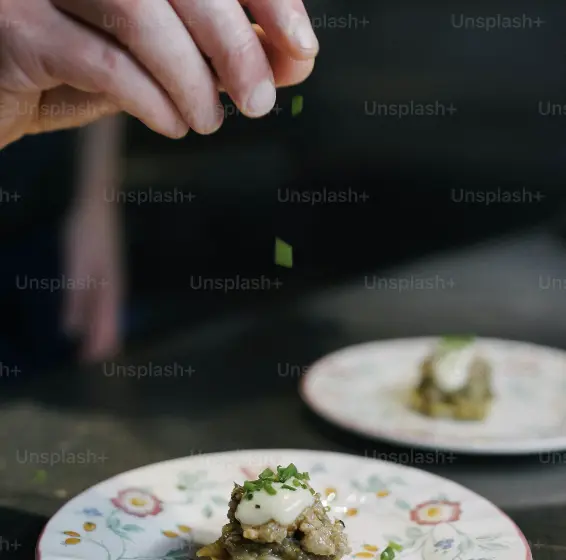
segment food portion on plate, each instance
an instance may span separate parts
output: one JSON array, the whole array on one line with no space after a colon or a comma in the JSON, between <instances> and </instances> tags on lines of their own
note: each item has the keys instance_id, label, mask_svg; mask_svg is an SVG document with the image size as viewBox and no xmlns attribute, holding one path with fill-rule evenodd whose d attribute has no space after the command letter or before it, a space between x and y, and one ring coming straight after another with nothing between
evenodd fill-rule
<instances>
[{"instance_id":1,"label":"food portion on plate","mask_svg":"<svg viewBox=\"0 0 566 560\"><path fill-rule=\"evenodd\" d=\"M339 560L351 552L342 520L331 520L319 494L310 486L308 473L298 471L293 463L285 467L278 466L275 472L267 468L259 476L257 480L247 481L241 486L236 483L231 495L228 514L229 523L224 526L220 538L215 542L200 549L196 556L220 560Z\"/></svg>"},{"instance_id":2,"label":"food portion on plate","mask_svg":"<svg viewBox=\"0 0 566 560\"><path fill-rule=\"evenodd\" d=\"M485 420L490 411L493 399L491 366L478 352L473 337L444 337L433 351L422 363L419 383L413 392L411 398L411 405L414 410L424 415L436 418L450 418L458 420L475 421Z\"/></svg>"}]
</instances>

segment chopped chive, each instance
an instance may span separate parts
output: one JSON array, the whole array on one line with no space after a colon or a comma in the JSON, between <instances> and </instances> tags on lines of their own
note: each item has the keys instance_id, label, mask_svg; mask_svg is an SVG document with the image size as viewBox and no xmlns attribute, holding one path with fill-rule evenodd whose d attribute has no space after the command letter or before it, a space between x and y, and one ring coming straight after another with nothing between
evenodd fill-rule
<instances>
[{"instance_id":1,"label":"chopped chive","mask_svg":"<svg viewBox=\"0 0 566 560\"><path fill-rule=\"evenodd\" d=\"M296 491L296 488L288 485L287 484L283 484L281 488L286 489L293 491Z\"/></svg>"},{"instance_id":2,"label":"chopped chive","mask_svg":"<svg viewBox=\"0 0 566 560\"><path fill-rule=\"evenodd\" d=\"M312 495L315 495L315 493L314 489L310 488L309 489Z\"/></svg>"},{"instance_id":3,"label":"chopped chive","mask_svg":"<svg viewBox=\"0 0 566 560\"><path fill-rule=\"evenodd\" d=\"M272 484L265 484L264 486L264 490L270 495L274 495L277 493L275 489L270 485Z\"/></svg>"},{"instance_id":4,"label":"chopped chive","mask_svg":"<svg viewBox=\"0 0 566 560\"><path fill-rule=\"evenodd\" d=\"M276 467L276 474L271 468L267 468L259 475L257 480L250 481L250 480L244 482L243 487L246 499L252 499L252 494L257 491L265 490L268 494L272 495L276 494L276 490L272 486L273 483L281 483L286 489L295 490L291 485L305 489L309 489L313 495L316 493L301 481L310 480L308 473L299 473L296 466L291 462L287 467L279 466Z\"/></svg>"},{"instance_id":5,"label":"chopped chive","mask_svg":"<svg viewBox=\"0 0 566 560\"><path fill-rule=\"evenodd\" d=\"M266 468L259 476L259 480L260 479L272 478L274 475L275 474L270 468Z\"/></svg>"},{"instance_id":6,"label":"chopped chive","mask_svg":"<svg viewBox=\"0 0 566 560\"><path fill-rule=\"evenodd\" d=\"M390 542L387 547L380 555L380 560L394 560L396 552L403 550L402 546L394 542Z\"/></svg>"}]
</instances>

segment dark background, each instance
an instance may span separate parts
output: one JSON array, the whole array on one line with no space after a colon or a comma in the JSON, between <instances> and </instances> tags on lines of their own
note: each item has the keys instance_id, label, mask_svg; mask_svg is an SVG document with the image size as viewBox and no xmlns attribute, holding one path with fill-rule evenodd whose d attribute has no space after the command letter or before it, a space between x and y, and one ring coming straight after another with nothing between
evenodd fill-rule
<instances>
[{"instance_id":1,"label":"dark background","mask_svg":"<svg viewBox=\"0 0 566 560\"><path fill-rule=\"evenodd\" d=\"M547 102L564 105L566 87L564 13L558 3L515 2L475 3L458 2L442 7L413 2L333 2L307 2L321 43L321 54L312 77L304 84L280 92L276 111L263 120L249 121L228 105L226 124L214 137L192 135L177 143L158 137L132 121L129 131L128 174L131 189L182 189L196 194L192 202L124 204L130 232L129 254L133 279L132 292L135 300L153 301L161 311L173 304L180 321L182 305L188 309L204 295L187 289L191 276L275 274L272 252L275 235L294 246L296 268L277 298L300 286L330 282L366 267L385 266L433 251L456 247L534 223L553 224L561 219L564 191L566 143L564 133L565 111L542 117ZM460 16L523 15L545 23L514 29L458 29ZM456 107L454 115L393 117L373 115L373 103L400 105L415 102ZM352 200L366 192L368 199L339 204L285 203L287 189L311 195L325 191L349 192ZM520 202L483 204L480 197L502 197L516 195ZM291 99L302 94L305 108L297 118L291 115ZM153 324L161 331L174 317ZM253 293L254 300L274 293Z\"/></svg>"},{"instance_id":2,"label":"dark background","mask_svg":"<svg viewBox=\"0 0 566 560\"><path fill-rule=\"evenodd\" d=\"M4 472L0 534L7 542L22 541L22 550L2 550L7 557L30 558L41 526L66 499L55 493L63 487L70 497L104 478L144 464L193 452L256 447L296 447L364 453L369 449L388 450L388 446L363 441L321 423L305 410L297 395L296 380L276 376L275 362L306 364L341 346L375 338L465 332L565 346L564 290L541 290L540 276L566 280L566 254L563 248L565 188L565 115L541 116L539 103L566 104L565 13L559 2L452 2L444 7L427 3L321 0L307 3L322 45L314 75L304 84L279 93L278 112L256 122L231 114L219 133L209 138L192 135L179 143L162 139L131 121L126 152L126 188L148 192L193 192L194 200L175 203L150 202L124 203L130 282L129 320L131 328L124 363L191 363L200 372L188 386L184 380L116 380L94 371L71 369L5 389L1 437L8 464ZM439 464L430 468L473 488L507 511L535 544L535 560L563 558L566 520L564 462L546 465L536 458L521 460L461 458L449 471ZM63 440L78 450L88 448L107 454L109 462L85 468L53 467L44 487L30 485L35 466L14 463L14 449L57 450ZM371 273L392 279L443 276L457 279L455 290L385 292L365 290L364 276ZM455 28L451 17L468 16L525 15L545 22L539 27L485 30ZM254 278L263 275L283 281L280 289L230 291L193 289L194 278ZM454 115L393 117L366 115L373 102L388 104L425 103L456 106ZM282 203L287 189L312 195L330 191L369 196L365 201L337 204ZM294 246L294 268L284 270L273 263L275 236ZM252 412L236 398L244 383L255 404ZM293 118L290 102L295 94L304 96L304 112ZM281 416L289 419L286 432L276 431ZM346 18L346 26L333 27L334 18Z\"/></svg>"}]
</instances>

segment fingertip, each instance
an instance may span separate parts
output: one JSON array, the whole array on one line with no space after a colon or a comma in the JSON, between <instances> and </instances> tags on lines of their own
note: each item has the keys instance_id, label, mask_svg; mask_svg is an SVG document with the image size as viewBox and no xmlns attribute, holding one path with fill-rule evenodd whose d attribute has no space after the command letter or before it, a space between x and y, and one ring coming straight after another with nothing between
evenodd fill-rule
<instances>
[{"instance_id":1,"label":"fingertip","mask_svg":"<svg viewBox=\"0 0 566 560\"><path fill-rule=\"evenodd\" d=\"M178 140L182 139L186 137L190 131L190 127L185 123L181 121L178 121L166 129L157 128L148 123L145 123L151 130L169 138L174 140Z\"/></svg>"},{"instance_id":2,"label":"fingertip","mask_svg":"<svg viewBox=\"0 0 566 560\"><path fill-rule=\"evenodd\" d=\"M292 58L299 60L308 60L316 58L319 52L320 48L319 42L315 34L309 19L305 16L301 15L297 15L292 20L286 34L292 50Z\"/></svg>"}]
</instances>

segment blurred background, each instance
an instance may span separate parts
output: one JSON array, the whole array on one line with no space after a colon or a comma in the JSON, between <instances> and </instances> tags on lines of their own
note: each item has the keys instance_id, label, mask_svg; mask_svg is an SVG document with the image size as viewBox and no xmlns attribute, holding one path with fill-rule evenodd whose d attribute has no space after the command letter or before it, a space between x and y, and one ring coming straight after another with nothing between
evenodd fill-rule
<instances>
[{"instance_id":1,"label":"blurred background","mask_svg":"<svg viewBox=\"0 0 566 560\"><path fill-rule=\"evenodd\" d=\"M132 305L146 319L136 324L140 334L160 333L201 313L223 313L228 302L291 298L296 291L341 282L345 278L388 267L433 252L454 249L541 224L560 238L563 211L566 145L563 126L566 121L563 15L556 4L513 3L473 5L464 2L438 7L411 2L385 3L310 0L307 4L322 47L313 76L303 85L280 91L275 112L258 122L245 119L228 100L225 125L217 135L205 138L192 135L176 143L157 137L132 120L129 124L126 156L126 188L139 190L191 191L196 197L180 203L123 204L128 231ZM238 291L226 294L190 289L191 277L256 277L262 274L283 280L281 289ZM466 19L481 14L519 14L521 28L507 29L502 19L489 32ZM294 246L294 270L279 270L272 261L275 236ZM295 96L303 96L303 111L293 117L292 107ZM422 299L431 297L426 290L413 295ZM521 258L536 258L527 249Z\"/></svg>"},{"instance_id":2,"label":"blurred background","mask_svg":"<svg viewBox=\"0 0 566 560\"><path fill-rule=\"evenodd\" d=\"M129 119L121 161L123 195L111 187L104 196L118 207L125 237L126 294L123 304L126 365L179 364L199 372L188 379L138 379L69 369L36 379L16 396L4 385L0 432L6 454L2 464L7 518L17 509L48 516L71 495L108 476L153 461L199 452L273 445L368 452L368 443L330 433L305 416L296 389L300 377L281 375L282 370L304 371L312 361L339 347L371 339L461 332L524 340L565 347L564 299L566 292L566 73L564 11L557 2L452 2L444 7L414 2L306 0L322 48L313 76L302 85L280 91L274 112L257 122L244 118L226 98L225 125L210 138L192 134L177 143L160 137ZM541 515L535 506L564 507L562 465L494 460L488 465L462 459L447 475L470 486L534 527L531 536L552 543L554 510ZM29 490L36 464L20 468L13 449L59 450L63 445L102 452L110 459L102 465L50 469L47 490ZM273 256L276 238L292 246L292 267L278 265ZM52 328L42 318L47 308L34 302L32 319L40 338ZM28 352L41 364L54 344L36 345L27 340ZM38 261L50 243L39 227L32 257ZM243 382L249 383L254 408L236 406ZM291 418L288 430L273 439L269 429L281 417ZM56 205L59 189L54 177L43 204ZM8 234L1 245L19 251ZM38 427L15 434L11 426ZM5 209L15 213L16 205L3 200ZM32 302L36 292L25 289L24 297ZM429 468L445 474L442 465Z\"/></svg>"}]
</instances>

